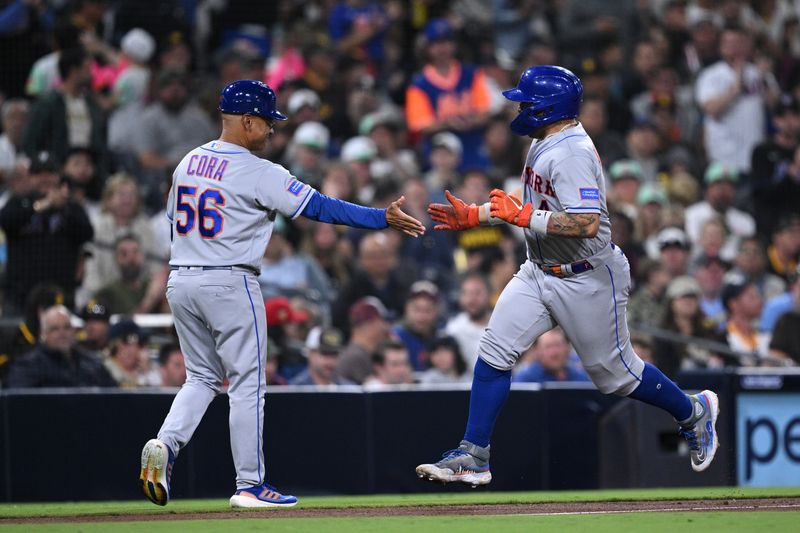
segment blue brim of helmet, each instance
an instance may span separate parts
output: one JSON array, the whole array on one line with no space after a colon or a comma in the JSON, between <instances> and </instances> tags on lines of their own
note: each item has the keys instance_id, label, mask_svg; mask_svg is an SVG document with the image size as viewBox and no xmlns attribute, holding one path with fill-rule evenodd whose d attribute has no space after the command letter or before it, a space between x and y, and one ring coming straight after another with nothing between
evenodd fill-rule
<instances>
[{"instance_id":1,"label":"blue brim of helmet","mask_svg":"<svg viewBox=\"0 0 800 533\"><path fill-rule=\"evenodd\" d=\"M288 117L277 110L267 114L269 117L275 120L282 121L288 120Z\"/></svg>"},{"instance_id":2,"label":"blue brim of helmet","mask_svg":"<svg viewBox=\"0 0 800 533\"><path fill-rule=\"evenodd\" d=\"M510 101L521 102L531 101L530 97L526 96L524 92L517 88L513 88L502 92L503 96Z\"/></svg>"}]
</instances>

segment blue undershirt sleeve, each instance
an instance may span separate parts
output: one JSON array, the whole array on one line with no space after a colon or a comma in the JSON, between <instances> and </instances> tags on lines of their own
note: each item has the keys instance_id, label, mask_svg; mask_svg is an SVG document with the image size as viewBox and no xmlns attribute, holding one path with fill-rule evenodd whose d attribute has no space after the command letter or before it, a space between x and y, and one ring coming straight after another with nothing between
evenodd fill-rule
<instances>
[{"instance_id":1,"label":"blue undershirt sleeve","mask_svg":"<svg viewBox=\"0 0 800 533\"><path fill-rule=\"evenodd\" d=\"M367 229L384 229L388 227L386 220L386 210L366 207L329 197L314 190L311 198L301 213L304 217L321 222L346 225L351 227Z\"/></svg>"}]
</instances>

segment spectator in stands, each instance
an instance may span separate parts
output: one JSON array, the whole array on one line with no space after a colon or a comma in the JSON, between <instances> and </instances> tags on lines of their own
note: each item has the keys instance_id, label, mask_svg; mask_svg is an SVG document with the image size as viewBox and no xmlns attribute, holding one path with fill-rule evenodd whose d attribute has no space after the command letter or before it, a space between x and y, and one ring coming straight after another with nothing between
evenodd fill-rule
<instances>
[{"instance_id":1,"label":"spectator in stands","mask_svg":"<svg viewBox=\"0 0 800 533\"><path fill-rule=\"evenodd\" d=\"M453 28L446 19L432 19L424 28L427 62L420 72L414 75L406 93L406 119L410 132L427 140L439 131L450 130L458 136L463 146L463 154L460 170L476 167L487 168L488 162L483 146L483 132L489 117L491 96L484 72L471 65L463 64L457 60ZM426 141L422 147L426 155L430 150L430 146Z\"/></svg>"},{"instance_id":2,"label":"spectator in stands","mask_svg":"<svg viewBox=\"0 0 800 533\"><path fill-rule=\"evenodd\" d=\"M104 178L106 170L106 135L101 110L95 100L91 88L91 59L80 47L62 51L59 58L59 72L63 82L59 88L43 95L33 106L24 136L23 145L26 153L32 161L42 152L47 152L53 157L55 165L59 167L64 163L67 153L71 147L82 147L90 149L96 156L98 173Z\"/></svg>"},{"instance_id":3,"label":"spectator in stands","mask_svg":"<svg viewBox=\"0 0 800 533\"><path fill-rule=\"evenodd\" d=\"M624 139L617 131L608 129L608 122L604 100L598 96L586 96L581 106L579 119L584 128L591 138L597 149L602 161L607 164L612 164L616 161L627 157L627 150Z\"/></svg>"},{"instance_id":4,"label":"spectator in stands","mask_svg":"<svg viewBox=\"0 0 800 533\"><path fill-rule=\"evenodd\" d=\"M787 286L785 279L766 271L767 261L761 242L755 236L741 240L738 253L734 261L735 271L740 273L755 284L765 302L783 293Z\"/></svg>"},{"instance_id":5,"label":"spectator in stands","mask_svg":"<svg viewBox=\"0 0 800 533\"><path fill-rule=\"evenodd\" d=\"M699 302L700 308L707 319L712 322L717 330L722 331L725 325L726 315L721 298L723 279L730 265L717 256L702 254L693 263L694 270L693 275L700 288Z\"/></svg>"},{"instance_id":6,"label":"spectator in stands","mask_svg":"<svg viewBox=\"0 0 800 533\"><path fill-rule=\"evenodd\" d=\"M364 380L364 386L370 388L380 388L387 385L394 385L409 384L413 383L413 375L408 352L406 348L402 343L395 341L388 341L381 346L372 356L373 370L373 374Z\"/></svg>"},{"instance_id":7,"label":"spectator in stands","mask_svg":"<svg viewBox=\"0 0 800 533\"><path fill-rule=\"evenodd\" d=\"M613 204L614 209L618 210L630 218L636 218L638 210L636 204L642 173L641 165L636 161L628 159L623 159L615 162L609 167L608 176L611 182L611 186L608 195L608 201Z\"/></svg>"},{"instance_id":8,"label":"spectator in stands","mask_svg":"<svg viewBox=\"0 0 800 533\"><path fill-rule=\"evenodd\" d=\"M81 33L79 29L67 21L62 21L54 25L52 39L53 51L36 60L29 73L25 87L25 92L27 96L35 98L44 95L50 91L55 89L61 84L61 78L59 74L59 60L62 51L80 47L80 37Z\"/></svg>"},{"instance_id":9,"label":"spectator in stands","mask_svg":"<svg viewBox=\"0 0 800 533\"><path fill-rule=\"evenodd\" d=\"M772 240L767 249L767 267L768 271L788 281L798 265L798 258L800 258L800 215L795 213L782 217L778 222L772 235Z\"/></svg>"},{"instance_id":10,"label":"spectator in stands","mask_svg":"<svg viewBox=\"0 0 800 533\"><path fill-rule=\"evenodd\" d=\"M670 208L667 193L659 183L645 183L640 186L637 198L637 204L639 209L636 224L635 238L641 243L650 259L658 259L660 255L658 236L664 225L665 212Z\"/></svg>"},{"instance_id":11,"label":"spectator in stands","mask_svg":"<svg viewBox=\"0 0 800 533\"><path fill-rule=\"evenodd\" d=\"M33 288L27 296L22 317L13 330L5 331L0 341L0 378L7 373L10 364L18 357L32 350L35 346L40 336L40 317L45 310L56 305L62 305L64 301L63 291L58 286L48 283L41 283Z\"/></svg>"},{"instance_id":12,"label":"spectator in stands","mask_svg":"<svg viewBox=\"0 0 800 533\"><path fill-rule=\"evenodd\" d=\"M101 183L97 174L93 154L87 148L73 147L68 152L64 163L61 169L62 179L68 186L70 199L83 207L92 222L96 221L100 210L99 202L101 193Z\"/></svg>"},{"instance_id":13,"label":"spectator in stands","mask_svg":"<svg viewBox=\"0 0 800 533\"><path fill-rule=\"evenodd\" d=\"M445 336L434 339L429 346L429 357L430 367L419 376L419 384L439 384L464 382L471 379L471 373L467 373L467 367L458 343L453 337Z\"/></svg>"},{"instance_id":14,"label":"spectator in stands","mask_svg":"<svg viewBox=\"0 0 800 533\"><path fill-rule=\"evenodd\" d=\"M714 324L709 321L700 308L699 301L702 291L696 280L690 276L681 276L672 280L666 290L667 310L661 325L661 329L684 336L684 339L656 339L653 351L653 358L658 366L669 376L674 376L680 369L719 367L722 363L718 356L706 349L692 343L690 337L719 341L722 337L714 330Z\"/></svg>"},{"instance_id":15,"label":"spectator in stands","mask_svg":"<svg viewBox=\"0 0 800 533\"><path fill-rule=\"evenodd\" d=\"M304 353L308 361L308 365L306 369L294 377L289 383L293 385L346 385L352 383L336 374L340 353L344 347L344 336L340 331L333 328L325 328L318 326L311 330L306 341Z\"/></svg>"},{"instance_id":16,"label":"spectator in stands","mask_svg":"<svg viewBox=\"0 0 800 533\"><path fill-rule=\"evenodd\" d=\"M217 137L218 131L209 118L191 99L189 89L189 81L186 73L172 69L163 69L156 77L156 101L148 106L141 115L138 127L131 132L134 137L133 144L141 167L148 177L145 180L148 198L160 198L158 189L163 181L166 174L171 173L184 156L192 149Z\"/></svg>"},{"instance_id":17,"label":"spectator in stands","mask_svg":"<svg viewBox=\"0 0 800 533\"><path fill-rule=\"evenodd\" d=\"M139 240L134 234L126 234L118 238L114 246L114 250L117 269L120 274L119 278L104 286L95 294L95 298L104 302L110 314L121 314L150 313L159 311L163 303L165 283L161 280L151 279L145 269L145 261Z\"/></svg>"},{"instance_id":18,"label":"spectator in stands","mask_svg":"<svg viewBox=\"0 0 800 533\"><path fill-rule=\"evenodd\" d=\"M335 3L330 10L328 25L329 34L339 54L368 61L373 71L379 72L384 58L384 40L390 21L383 5L379 2L364 0L343 0Z\"/></svg>"},{"instance_id":19,"label":"spectator in stands","mask_svg":"<svg viewBox=\"0 0 800 533\"><path fill-rule=\"evenodd\" d=\"M353 177L356 196L359 202L366 203L375 202L376 198L376 187L378 183L373 179L371 167L377 156L377 148L375 144L369 137L361 136L349 138L342 146L340 158L348 167Z\"/></svg>"},{"instance_id":20,"label":"spectator in stands","mask_svg":"<svg viewBox=\"0 0 800 533\"><path fill-rule=\"evenodd\" d=\"M340 355L338 374L342 377L357 384L362 384L367 377L372 373L372 358L381 345L389 339L390 332L389 313L381 301L374 297L369 296L359 300L352 305L348 314L351 331L350 341Z\"/></svg>"},{"instance_id":21,"label":"spectator in stands","mask_svg":"<svg viewBox=\"0 0 800 533\"><path fill-rule=\"evenodd\" d=\"M797 207L800 203L800 144L797 145L792 160L778 169L777 181L766 191L765 196L766 209L759 212L760 226L763 235L770 235L777 231L783 220L797 215Z\"/></svg>"},{"instance_id":22,"label":"spectator in stands","mask_svg":"<svg viewBox=\"0 0 800 533\"><path fill-rule=\"evenodd\" d=\"M629 301L627 313L629 323L634 325L641 324L655 326L661 324L666 311L666 302L663 294L672 278L662 262L650 260L646 260L640 266L639 272L640 284L639 288L634 292Z\"/></svg>"},{"instance_id":23,"label":"spectator in stands","mask_svg":"<svg viewBox=\"0 0 800 533\"><path fill-rule=\"evenodd\" d=\"M720 217L730 233L721 254L731 260L738 249L740 239L754 235L756 228L753 217L733 206L739 175L735 168L718 162L713 162L707 167L704 177L706 188L704 195L704 200L691 206L686 209L685 218L686 232L692 242L698 242L703 225L711 218Z\"/></svg>"},{"instance_id":24,"label":"spectator in stands","mask_svg":"<svg viewBox=\"0 0 800 533\"><path fill-rule=\"evenodd\" d=\"M392 179L401 182L419 177L419 169L414 152L404 147L403 139L405 133L404 120L401 114L393 108L371 112L364 117L359 125L359 134L372 140L377 150L376 158L372 161L370 169L371 173L377 180Z\"/></svg>"},{"instance_id":25,"label":"spectator in stands","mask_svg":"<svg viewBox=\"0 0 800 533\"><path fill-rule=\"evenodd\" d=\"M643 183L652 183L656 181L659 170L663 163L664 142L660 136L659 132L654 123L647 120L640 120L634 123L626 135L626 145L629 158L635 161L640 165Z\"/></svg>"},{"instance_id":26,"label":"spectator in stands","mask_svg":"<svg viewBox=\"0 0 800 533\"><path fill-rule=\"evenodd\" d=\"M268 337L267 340L267 356L265 364L266 385L271 386L275 385L276 386L287 385L288 381L279 373L279 363L282 356L280 347L272 338Z\"/></svg>"},{"instance_id":27,"label":"spectator in stands","mask_svg":"<svg viewBox=\"0 0 800 533\"><path fill-rule=\"evenodd\" d=\"M796 294L800 294L795 286L800 280L800 264L790 278L787 291L766 301L762 314L759 329L765 332L772 332L777 322L783 314L790 311L796 307L800 308L800 298L796 298Z\"/></svg>"},{"instance_id":28,"label":"spectator in stands","mask_svg":"<svg viewBox=\"0 0 800 533\"><path fill-rule=\"evenodd\" d=\"M277 215L273 225L273 232L262 259L261 272L258 279L261 286L262 294L265 299L283 295L287 297L300 296L320 303L327 308L330 302L330 282L322 269L313 258L303 255L297 254L288 239L288 231L287 222L281 215Z\"/></svg>"},{"instance_id":29,"label":"spectator in stands","mask_svg":"<svg viewBox=\"0 0 800 533\"><path fill-rule=\"evenodd\" d=\"M78 333L78 345L83 349L94 354L100 355L107 346L110 315L108 307L98 300L92 299L82 308L81 317L84 323L83 330Z\"/></svg>"},{"instance_id":30,"label":"spectator in stands","mask_svg":"<svg viewBox=\"0 0 800 533\"><path fill-rule=\"evenodd\" d=\"M160 383L160 387L171 388L181 387L186 382L186 370L184 356L179 346L174 343L167 343L160 348L158 357L159 365L159 371L161 379Z\"/></svg>"},{"instance_id":31,"label":"spectator in stands","mask_svg":"<svg viewBox=\"0 0 800 533\"><path fill-rule=\"evenodd\" d=\"M301 124L295 131L286 153L286 165L292 174L300 177L304 182L318 188L323 182L324 165L326 161L326 155L329 149L330 135L328 128L319 122L309 121Z\"/></svg>"},{"instance_id":32,"label":"spectator in stands","mask_svg":"<svg viewBox=\"0 0 800 533\"><path fill-rule=\"evenodd\" d=\"M751 365L757 365L769 355L769 345L771 334L764 332L760 332L756 327L763 308L763 301L756 286L743 276L734 273L725 277L725 284L722 291L722 300L728 315L726 330L727 334L727 341L731 349L742 354L744 364Z\"/></svg>"},{"instance_id":33,"label":"spectator in stands","mask_svg":"<svg viewBox=\"0 0 800 533\"><path fill-rule=\"evenodd\" d=\"M75 344L70 311L60 304L43 311L41 319L41 334L38 344L31 352L15 361L4 384L8 388L57 387L97 386L106 387L115 387L116 383L98 358L84 352Z\"/></svg>"},{"instance_id":34,"label":"spectator in stands","mask_svg":"<svg viewBox=\"0 0 800 533\"><path fill-rule=\"evenodd\" d=\"M719 49L721 60L701 71L695 83L695 94L703 112L705 150L710 161L730 165L739 172L746 173L750 171L752 150L764 139L766 125L765 108L766 99L764 74L750 61L752 53L751 37L743 28L731 26L722 31Z\"/></svg>"},{"instance_id":35,"label":"spectator in stands","mask_svg":"<svg viewBox=\"0 0 800 533\"><path fill-rule=\"evenodd\" d=\"M372 232L363 237L359 244L357 270L349 284L343 288L332 309L333 324L343 331L348 331L347 317L350 308L357 300L366 296L376 296L386 308L398 315L402 313L405 296L409 285L402 274L396 269L397 259L396 251L385 234L380 232Z\"/></svg>"},{"instance_id":36,"label":"spectator in stands","mask_svg":"<svg viewBox=\"0 0 800 533\"><path fill-rule=\"evenodd\" d=\"M800 365L800 267L794 275L787 294L790 305L777 319L772 335L769 347L771 356L779 360L787 361L791 360L796 365ZM767 312L770 308L769 302L762 316L762 325L766 318Z\"/></svg>"},{"instance_id":37,"label":"spectator in stands","mask_svg":"<svg viewBox=\"0 0 800 533\"><path fill-rule=\"evenodd\" d=\"M327 224L315 224L304 235L304 239L300 247L302 254L315 260L319 265L330 283L329 299L335 301L342 287L348 283L351 278L353 267L351 260L352 250L348 241L342 238L342 233L335 225Z\"/></svg>"},{"instance_id":38,"label":"spectator in stands","mask_svg":"<svg viewBox=\"0 0 800 533\"><path fill-rule=\"evenodd\" d=\"M492 308L490 302L491 288L487 278L478 271L469 271L461 279L458 302L461 312L449 320L444 329L445 333L455 339L459 345L461 354L466 360L467 369L471 372L478 358L478 344L489 321Z\"/></svg>"},{"instance_id":39,"label":"spectator in stands","mask_svg":"<svg viewBox=\"0 0 800 533\"><path fill-rule=\"evenodd\" d=\"M65 304L72 305L76 283L76 276L79 254L84 244L92 239L93 229L83 208L69 199L67 186L60 183L56 165L48 153L41 153L33 160L27 181L0 211L0 227L5 232L8 248L8 262L5 275L4 312L5 316L20 316L26 297L33 287L42 282L56 283L64 292Z\"/></svg>"},{"instance_id":40,"label":"spectator in stands","mask_svg":"<svg viewBox=\"0 0 800 533\"><path fill-rule=\"evenodd\" d=\"M686 274L688 265L690 244L683 230L673 227L668 227L659 232L657 240L660 253L660 259L671 279Z\"/></svg>"},{"instance_id":41,"label":"spectator in stands","mask_svg":"<svg viewBox=\"0 0 800 533\"><path fill-rule=\"evenodd\" d=\"M123 319L111 326L108 332L107 358L105 360L105 367L120 387L127 388L135 388L141 386L156 386L160 384L161 379L157 372L151 373L149 367L149 360L145 348L146 341L143 330L134 322L128 319Z\"/></svg>"},{"instance_id":42,"label":"spectator in stands","mask_svg":"<svg viewBox=\"0 0 800 533\"><path fill-rule=\"evenodd\" d=\"M29 160L22 150L23 135L28 119L30 106L26 100L20 98L7 100L0 107L0 125L3 133L0 137L0 183L4 189L14 175L25 171Z\"/></svg>"},{"instance_id":43,"label":"spectator in stands","mask_svg":"<svg viewBox=\"0 0 800 533\"><path fill-rule=\"evenodd\" d=\"M800 109L796 100L787 94L779 102L773 111L771 123L774 129L771 137L756 146L753 150L751 158L751 171L750 188L754 196L756 211L761 214L766 214L770 208L768 192L773 185L779 181L781 167L789 164L793 161L796 148L800 139ZM769 234L771 228L764 224L765 220L757 220L760 234Z\"/></svg>"},{"instance_id":44,"label":"spectator in stands","mask_svg":"<svg viewBox=\"0 0 800 533\"><path fill-rule=\"evenodd\" d=\"M430 163L430 169L424 174L424 180L433 200L439 201L444 199L443 191L448 189L452 190L456 188L460 181L460 176L457 170L461 162L463 151L462 141L453 133L445 131L434 134L431 140Z\"/></svg>"},{"instance_id":45,"label":"spectator in stands","mask_svg":"<svg viewBox=\"0 0 800 533\"><path fill-rule=\"evenodd\" d=\"M586 382L591 380L582 368L573 365L570 361L570 355L571 347L560 326L546 332L536 339L534 345L535 361L528 366L518 371L514 378L514 382L534 382L538 383L571 381Z\"/></svg>"},{"instance_id":46,"label":"spectator in stands","mask_svg":"<svg viewBox=\"0 0 800 533\"><path fill-rule=\"evenodd\" d=\"M405 304L404 314L399 323L394 326L393 333L399 338L408 351L413 370L420 371L429 367L428 352L430 343L436 338L441 309L440 294L435 284L425 280L420 280L411 285Z\"/></svg>"},{"instance_id":47,"label":"spectator in stands","mask_svg":"<svg viewBox=\"0 0 800 533\"><path fill-rule=\"evenodd\" d=\"M278 373L287 380L292 378L303 370L306 366L307 362L302 353L305 336L301 334L300 325L309 322L310 318L309 313L297 307L286 296L277 296L265 300L265 311L269 328L268 334L277 347L280 354L278 361Z\"/></svg>"},{"instance_id":48,"label":"spectator in stands","mask_svg":"<svg viewBox=\"0 0 800 533\"><path fill-rule=\"evenodd\" d=\"M691 254L693 259L703 255L721 257L726 260L732 260L737 250L731 247L737 243L734 240L728 241L729 233L721 217L717 216L713 216L704 222L700 230L699 238L693 243Z\"/></svg>"},{"instance_id":49,"label":"spectator in stands","mask_svg":"<svg viewBox=\"0 0 800 533\"><path fill-rule=\"evenodd\" d=\"M120 272L116 262L115 251L115 243L121 236L131 234L139 240L141 250L144 255L147 273L153 273L166 264L166 258L159 255L154 239L152 227L148 218L143 214L139 187L132 176L117 173L108 180L103 193L102 210L95 223L95 238L91 248L92 256L86 265L87 271L83 286L84 291L91 295L120 277Z\"/></svg>"}]
</instances>

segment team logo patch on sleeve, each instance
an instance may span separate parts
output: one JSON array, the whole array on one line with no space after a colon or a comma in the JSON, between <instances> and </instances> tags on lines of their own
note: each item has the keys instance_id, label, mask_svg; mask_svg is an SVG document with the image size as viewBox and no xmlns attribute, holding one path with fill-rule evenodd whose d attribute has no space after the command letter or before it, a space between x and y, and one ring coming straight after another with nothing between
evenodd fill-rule
<instances>
[{"instance_id":1,"label":"team logo patch on sleeve","mask_svg":"<svg viewBox=\"0 0 800 533\"><path fill-rule=\"evenodd\" d=\"M289 185L287 189L292 195L298 196L303 189L304 185L303 183L297 180L293 180Z\"/></svg>"},{"instance_id":2,"label":"team logo patch on sleeve","mask_svg":"<svg viewBox=\"0 0 800 533\"><path fill-rule=\"evenodd\" d=\"M580 198L584 200L599 200L599 188L580 188Z\"/></svg>"}]
</instances>

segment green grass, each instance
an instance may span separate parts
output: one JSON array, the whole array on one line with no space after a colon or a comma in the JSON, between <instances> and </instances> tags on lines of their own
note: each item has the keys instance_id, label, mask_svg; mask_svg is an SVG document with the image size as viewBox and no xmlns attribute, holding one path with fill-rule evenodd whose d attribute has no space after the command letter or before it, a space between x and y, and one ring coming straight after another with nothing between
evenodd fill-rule
<instances>
[{"instance_id":1,"label":"green grass","mask_svg":"<svg viewBox=\"0 0 800 533\"><path fill-rule=\"evenodd\" d=\"M800 488L749 488L721 487L713 488L627 489L623 490L543 492L496 492L481 490L466 492L447 492L428 494L358 496L316 497L301 497L297 507L307 509L392 506L425 506L467 504L499 504L565 502L581 502L676 499L713 499L800 496ZM175 500L165 507L159 507L142 500L133 501L0 504L0 518L64 517L87 516L114 516L130 514L150 514L216 513L230 511L227 499L201 500Z\"/></svg>"},{"instance_id":2,"label":"green grass","mask_svg":"<svg viewBox=\"0 0 800 533\"><path fill-rule=\"evenodd\" d=\"M797 530L798 514L790 512L726 513L639 513L607 515L561 516L474 516L343 518L330 519L320 518L208 520L146 522L146 532L200 532L204 533L237 531L304 532L324 533L345 531L355 533L379 531L385 533L442 531L463 533L492 531L513 532L546 531L570 532L617 533L646 531L650 533L685 531L721 532L730 533L760 531L780 532ZM83 532L87 533L112 531L141 533L144 525L140 522L113 523L36 524L35 530L45 533ZM0 526L0 531L29 531L33 529L30 524Z\"/></svg>"}]
</instances>

